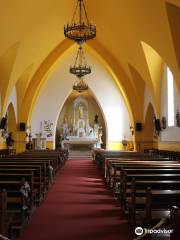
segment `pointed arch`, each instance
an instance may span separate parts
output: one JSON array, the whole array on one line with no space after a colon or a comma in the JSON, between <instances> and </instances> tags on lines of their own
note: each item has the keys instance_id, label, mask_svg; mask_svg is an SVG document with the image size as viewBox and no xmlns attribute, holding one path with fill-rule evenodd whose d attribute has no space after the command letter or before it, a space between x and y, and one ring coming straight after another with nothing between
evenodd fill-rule
<instances>
[{"instance_id":1,"label":"pointed arch","mask_svg":"<svg viewBox=\"0 0 180 240\"><path fill-rule=\"evenodd\" d=\"M72 52L72 42L66 39L60 45L55 48L53 52L46 58L37 71L34 75L32 79L26 92L20 112L20 121L26 122L30 122L31 117L36 100L39 95L41 88L47 79L49 74L55 69L58 64L63 62L66 57ZM103 51L98 52L94 45L86 48L93 49L93 51L89 51L94 53L95 58L101 59L101 64L103 61L103 66L106 66L106 68L111 75L118 86L120 91L123 95L125 101L130 115L131 121L134 122L134 118L136 114L134 113L132 109L135 111L136 108L133 108L132 105L134 103L133 98L133 91L129 90L132 88L130 84L128 84L129 81L127 76L117 62L115 67L110 65L109 57L108 52L106 56L100 55ZM116 74L117 71L114 69L121 69L121 74Z\"/></svg>"},{"instance_id":2,"label":"pointed arch","mask_svg":"<svg viewBox=\"0 0 180 240\"><path fill-rule=\"evenodd\" d=\"M17 125L15 113L15 111L12 101L8 106L7 110L7 114L8 118L7 125L8 132L10 132L15 133L15 132L17 129Z\"/></svg>"},{"instance_id":3,"label":"pointed arch","mask_svg":"<svg viewBox=\"0 0 180 240\"><path fill-rule=\"evenodd\" d=\"M8 98L13 88L13 84L10 80L10 79L13 69L19 49L20 43L18 42L13 45L1 56L0 57L0 86L2 105L2 112L4 115L6 111Z\"/></svg>"},{"instance_id":4,"label":"pointed arch","mask_svg":"<svg viewBox=\"0 0 180 240\"><path fill-rule=\"evenodd\" d=\"M150 103L149 103L146 113L144 127L144 148L153 148L154 140L154 124L153 120L155 116L155 112L152 104Z\"/></svg>"},{"instance_id":5,"label":"pointed arch","mask_svg":"<svg viewBox=\"0 0 180 240\"><path fill-rule=\"evenodd\" d=\"M160 108L161 90L161 84L163 76L164 67L165 63L163 59L155 49L145 42L143 41L141 41L142 46L146 60L151 78L151 82L147 82L147 86L149 89L153 98L153 101L155 104L158 116L159 114L160 116Z\"/></svg>"},{"instance_id":6,"label":"pointed arch","mask_svg":"<svg viewBox=\"0 0 180 240\"><path fill-rule=\"evenodd\" d=\"M120 148L120 145L123 138L126 134L127 139L131 138L129 131L129 126L130 124L128 110L123 98L116 84L112 79L112 77L102 65L92 56L88 55L88 62L94 70L87 79L89 87L96 97L97 101L101 107L104 113L105 118L107 123L108 134L108 142L111 147L115 144ZM40 131L40 123L46 119L50 119L53 123L54 130L55 129L58 117L64 103L67 98L70 94L72 90L72 85L74 80L72 76L67 72L69 64L72 60L73 55L71 55L53 72L52 72L43 87L43 90L37 100L32 116L31 124L32 134ZM51 141L55 141L51 137Z\"/></svg>"}]
</instances>

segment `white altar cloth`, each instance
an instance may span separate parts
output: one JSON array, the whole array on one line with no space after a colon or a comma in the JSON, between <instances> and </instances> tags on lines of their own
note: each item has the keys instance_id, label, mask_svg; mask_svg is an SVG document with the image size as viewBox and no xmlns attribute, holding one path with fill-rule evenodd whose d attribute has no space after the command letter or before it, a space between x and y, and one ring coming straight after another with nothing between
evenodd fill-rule
<instances>
[{"instance_id":1,"label":"white altar cloth","mask_svg":"<svg viewBox=\"0 0 180 240\"><path fill-rule=\"evenodd\" d=\"M94 137L88 137L90 136L84 137L71 136L67 137L67 140L64 140L71 144L94 144L98 142L98 139Z\"/></svg>"},{"instance_id":2,"label":"white altar cloth","mask_svg":"<svg viewBox=\"0 0 180 240\"><path fill-rule=\"evenodd\" d=\"M62 141L63 146L64 148L67 144L69 149L70 144L71 145L91 145L96 147L97 143L98 143L98 139L94 137L88 137L90 136L84 137L71 136L67 137L67 139Z\"/></svg>"}]
</instances>

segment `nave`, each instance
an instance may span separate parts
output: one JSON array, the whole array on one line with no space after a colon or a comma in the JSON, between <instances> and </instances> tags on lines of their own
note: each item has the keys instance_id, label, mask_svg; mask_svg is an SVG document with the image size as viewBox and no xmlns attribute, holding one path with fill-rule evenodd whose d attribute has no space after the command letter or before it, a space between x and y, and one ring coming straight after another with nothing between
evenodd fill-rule
<instances>
[{"instance_id":1,"label":"nave","mask_svg":"<svg viewBox=\"0 0 180 240\"><path fill-rule=\"evenodd\" d=\"M69 240L73 239L82 240L86 239L103 240L130 240L130 233L128 224L123 215L116 201L113 197L111 193L106 187L92 159L86 159L81 157L80 161L76 156L74 159L69 159L63 169L59 172L58 176L43 203L34 213L27 228L21 236L20 240L28 240L32 239L45 240L53 239L54 240L58 239Z\"/></svg>"},{"instance_id":2,"label":"nave","mask_svg":"<svg viewBox=\"0 0 180 240\"><path fill-rule=\"evenodd\" d=\"M118 239L137 240L157 240L157 234L149 234L144 229L165 230L161 235L158 234L159 239L164 240L180 240L180 210L179 212L180 194L179 179L180 175L179 152L163 151L151 149L145 153L130 151L119 151L100 149L94 149L93 152L74 151L69 153L65 150L40 150L25 152L20 154L6 155L4 151L0 154L0 226L0 237L2 235L12 240L25 240L36 239L40 240L53 239L77 239L114 240ZM136 227L141 227L144 232L141 236L137 236Z\"/></svg>"},{"instance_id":3,"label":"nave","mask_svg":"<svg viewBox=\"0 0 180 240\"><path fill-rule=\"evenodd\" d=\"M1 2L0 28L1 32L0 49L0 234L11 240L45 239L95 239L164 240L180 240L180 90L180 8L180 0L97 0L47 0L15 1L7 0ZM158 235L142 234L145 229L151 229L155 227L157 231L165 228L174 232ZM93 156L86 152L84 156L80 153L84 148L93 149ZM137 226L142 227L141 232L134 232ZM71 152L68 158L70 148L79 151Z\"/></svg>"}]
</instances>

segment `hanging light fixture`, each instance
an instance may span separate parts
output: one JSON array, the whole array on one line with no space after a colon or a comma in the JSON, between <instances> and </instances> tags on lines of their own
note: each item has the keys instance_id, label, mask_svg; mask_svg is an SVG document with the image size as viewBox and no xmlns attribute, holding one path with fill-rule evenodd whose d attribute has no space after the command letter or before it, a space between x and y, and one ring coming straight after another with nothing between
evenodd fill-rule
<instances>
[{"instance_id":1,"label":"hanging light fixture","mask_svg":"<svg viewBox=\"0 0 180 240\"><path fill-rule=\"evenodd\" d=\"M88 86L83 79L84 76L91 73L91 67L87 65L84 52L82 46L79 46L76 58L73 66L70 66L70 70L69 68L70 73L75 75L78 79L77 80L73 85L73 90L78 91L80 93L84 91L88 90Z\"/></svg>"},{"instance_id":2,"label":"hanging light fixture","mask_svg":"<svg viewBox=\"0 0 180 240\"><path fill-rule=\"evenodd\" d=\"M86 75L91 73L91 67L87 65L84 52L82 48L82 46L79 46L76 58L73 66L70 66L70 70L69 68L70 73L75 75L79 78L80 78Z\"/></svg>"},{"instance_id":3,"label":"hanging light fixture","mask_svg":"<svg viewBox=\"0 0 180 240\"><path fill-rule=\"evenodd\" d=\"M88 86L82 78L78 79L73 85L73 90L78 91L80 93L84 91L88 90Z\"/></svg>"},{"instance_id":4,"label":"hanging light fixture","mask_svg":"<svg viewBox=\"0 0 180 240\"><path fill-rule=\"evenodd\" d=\"M92 39L96 37L96 26L90 23L88 18L87 14L83 0L77 0L77 4L72 18L71 23L64 26L64 36L74 41L81 45L82 44L87 40ZM79 9L79 15L78 12L78 7Z\"/></svg>"}]
</instances>

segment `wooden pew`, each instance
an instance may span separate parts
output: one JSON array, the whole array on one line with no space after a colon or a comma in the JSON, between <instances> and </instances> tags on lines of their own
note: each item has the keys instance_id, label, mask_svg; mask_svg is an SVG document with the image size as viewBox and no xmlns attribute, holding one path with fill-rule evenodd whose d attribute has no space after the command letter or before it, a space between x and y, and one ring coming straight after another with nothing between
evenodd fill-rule
<instances>
[{"instance_id":1,"label":"wooden pew","mask_svg":"<svg viewBox=\"0 0 180 240\"><path fill-rule=\"evenodd\" d=\"M34 180L33 179L34 188L33 186L35 193L36 191L36 201L39 202L40 202L43 195L42 188L42 183L41 170L41 166L31 166L33 167L28 166L28 168L26 167L21 167L14 165L6 166L8 165L0 165L0 175L5 173L14 174L18 175L23 173L28 175L32 172L33 172Z\"/></svg>"},{"instance_id":2,"label":"wooden pew","mask_svg":"<svg viewBox=\"0 0 180 240\"><path fill-rule=\"evenodd\" d=\"M173 206L170 213L170 227L173 231L173 232L170 237L170 240L179 240L180 238L180 211L178 207L177 206Z\"/></svg>"},{"instance_id":3,"label":"wooden pew","mask_svg":"<svg viewBox=\"0 0 180 240\"><path fill-rule=\"evenodd\" d=\"M4 165L7 164L12 165L10 164L23 165L21 166L29 165L33 166L37 165L41 165L42 169L42 176L44 179L45 189L45 193L48 189L49 177L49 167L51 164L51 160L43 159L21 159L23 158L19 159L11 159L7 158L9 159L1 159L0 162L1 166L3 163Z\"/></svg>"},{"instance_id":4,"label":"wooden pew","mask_svg":"<svg viewBox=\"0 0 180 240\"><path fill-rule=\"evenodd\" d=\"M153 155L152 157L152 154L139 152L131 151L127 151L111 150L107 150L97 149L99 150L94 150L93 155L94 159L96 163L99 168L100 169L104 169L106 163L105 163L107 158L131 158L136 159L140 158L145 160L146 158L147 160L149 159L153 160L153 158L156 162L156 159L160 159L162 158L158 155ZM169 158L167 157L163 159L165 160L169 160Z\"/></svg>"},{"instance_id":5,"label":"wooden pew","mask_svg":"<svg viewBox=\"0 0 180 240\"><path fill-rule=\"evenodd\" d=\"M21 229L26 225L29 218L30 212L34 211L31 209L25 210L22 208L23 204L23 200L21 192L13 190L14 191L8 191L4 188L0 193L0 232L1 234L10 238L12 237L12 232L15 226Z\"/></svg>"},{"instance_id":6,"label":"wooden pew","mask_svg":"<svg viewBox=\"0 0 180 240\"><path fill-rule=\"evenodd\" d=\"M163 150L155 149L144 149L144 152L147 153L151 153L152 156L157 155L161 156L162 157L167 157L171 160L179 161L180 159L180 152L178 151Z\"/></svg>"},{"instance_id":7,"label":"wooden pew","mask_svg":"<svg viewBox=\"0 0 180 240\"><path fill-rule=\"evenodd\" d=\"M12 216L8 214L7 209L7 193L5 189L2 189L0 192L0 232L2 235L9 236L11 231L11 228Z\"/></svg>"},{"instance_id":8,"label":"wooden pew","mask_svg":"<svg viewBox=\"0 0 180 240\"><path fill-rule=\"evenodd\" d=\"M37 169L37 173L35 170L35 175L34 184L36 189L38 189L39 196L40 200L42 196L46 193L48 188L47 187L47 172L46 165L42 162L32 163L34 162L6 162L4 163L0 162L0 169L20 169Z\"/></svg>"},{"instance_id":9,"label":"wooden pew","mask_svg":"<svg viewBox=\"0 0 180 240\"><path fill-rule=\"evenodd\" d=\"M12 173L1 173L0 176L0 189L6 189L6 191L13 192L20 192L20 189L22 185L22 179L24 178L29 183L30 187L30 209L33 209L35 201L35 196L36 192L34 188L34 175L32 170L29 174L25 173L14 174Z\"/></svg>"},{"instance_id":10,"label":"wooden pew","mask_svg":"<svg viewBox=\"0 0 180 240\"><path fill-rule=\"evenodd\" d=\"M57 164L57 160L56 156L55 158L50 157L52 158L45 156L46 157L42 156L39 157L35 156L24 156L20 155L22 156L13 156L0 159L0 162L9 161L24 161L28 162L26 161L36 162L40 161L48 163L47 168L50 166L52 166L54 170L55 175L59 169L59 166Z\"/></svg>"},{"instance_id":11,"label":"wooden pew","mask_svg":"<svg viewBox=\"0 0 180 240\"><path fill-rule=\"evenodd\" d=\"M146 222L142 222L146 227L150 227L151 223L152 223L152 219L158 220L163 217L169 214L169 210L172 205L180 205L180 182L179 178L172 180L167 179L163 180L151 180L148 176L143 179L139 180L132 179L132 186L131 190L127 188L127 179L126 172L122 178L123 182L121 186L120 196L122 207L127 212L129 212L130 220L132 226L134 227L136 223L135 218L136 220L136 212L140 213L142 219L146 219ZM163 174L159 174L159 179L163 176ZM169 174L172 179L174 174L171 175ZM174 176L175 178L178 176Z\"/></svg>"},{"instance_id":12,"label":"wooden pew","mask_svg":"<svg viewBox=\"0 0 180 240\"><path fill-rule=\"evenodd\" d=\"M21 180L23 176L29 182L31 186L32 192L34 192L34 190L38 190L39 196L43 195L48 189L48 185L50 180L49 175L49 171L48 167L53 166L55 174L58 170L64 163L67 159L68 154L65 151L63 154L63 158L60 152L49 151L47 152L36 152L26 153L14 156L8 156L0 158L0 188L6 188L8 196L7 195L6 204L8 212L16 212L17 216L17 212L22 210L22 206L23 200L22 195L20 192ZM35 199L34 199L32 194L31 200L32 208L34 203L36 203ZM33 181L29 178L32 173L33 177ZM43 186L43 191L42 189ZM13 228L14 230L14 225Z\"/></svg>"},{"instance_id":13,"label":"wooden pew","mask_svg":"<svg viewBox=\"0 0 180 240\"><path fill-rule=\"evenodd\" d=\"M19 156L29 156L38 157L42 156L47 157L57 157L58 161L58 165L63 166L61 165L65 165L64 164L68 158L68 154L69 154L67 150L30 150L32 151L27 151L18 155Z\"/></svg>"},{"instance_id":14,"label":"wooden pew","mask_svg":"<svg viewBox=\"0 0 180 240\"><path fill-rule=\"evenodd\" d=\"M16 154L16 149L0 149L0 159L2 157L14 155Z\"/></svg>"},{"instance_id":15,"label":"wooden pew","mask_svg":"<svg viewBox=\"0 0 180 240\"><path fill-rule=\"evenodd\" d=\"M24 156L22 154L20 158L16 156L10 157L10 158L8 157L0 159L0 164L4 164L15 165L13 164L19 165L24 164L21 166L28 165L37 165L37 164L42 166L41 173L41 183L43 183L44 187L43 193L45 194L47 192L49 183L52 182L52 176L50 166L56 166L54 175L56 174L57 168L57 156L55 155L59 155L59 152L53 152L49 153L49 152L47 153L51 155L45 156L48 154L45 152L35 153L33 152L32 156ZM53 158L49 156L52 155L54 154ZM38 156L37 158L37 155L40 155L40 157ZM42 192L40 189L40 193ZM55 164L55 165L52 164L56 163ZM41 187L41 184L40 185Z\"/></svg>"},{"instance_id":16,"label":"wooden pew","mask_svg":"<svg viewBox=\"0 0 180 240\"><path fill-rule=\"evenodd\" d=\"M133 169L142 168L149 168L153 169L159 167L164 168L162 169L175 168L177 169L180 168L180 164L164 161L155 161L157 162L152 161L148 161L138 160L140 161L134 160L125 160L123 161L118 159L116 160L110 161L107 167L105 177L106 175L106 181L112 186L114 186L117 178L120 177L120 173L121 169L125 167L126 169L129 168L135 168Z\"/></svg>"},{"instance_id":17,"label":"wooden pew","mask_svg":"<svg viewBox=\"0 0 180 240\"><path fill-rule=\"evenodd\" d=\"M121 163L125 162L128 163L129 161L130 165L132 161L133 162L135 163L140 161L144 162L143 161L149 162L148 161L153 163L154 162L166 164L173 163L179 163L176 161L168 161L168 159L166 158L152 158L149 156L144 157L142 156L143 157L138 156L140 157L134 156L130 156L128 157L116 157L112 158L111 156L111 158L107 157L104 158L101 171L105 178L106 178L107 171L110 166L114 163Z\"/></svg>"},{"instance_id":18,"label":"wooden pew","mask_svg":"<svg viewBox=\"0 0 180 240\"><path fill-rule=\"evenodd\" d=\"M105 169L105 161L107 161L107 167L105 177L109 178L110 182L113 182L113 188L117 184L119 187L119 198L121 201L122 207L125 211L125 212L129 211L131 224L132 222L135 227L136 220L135 222L137 210L141 215L143 220L142 224L147 227L147 226L152 227L153 223L158 221L161 217L167 216L168 215L173 204L180 205L180 164L177 163L177 161L169 161L166 159L147 157L144 159L140 157L131 157L131 159L127 157L110 158L104 157L104 160L101 159L101 168L104 164ZM136 187L134 191L130 189L131 185L131 182L134 177L136 177ZM126 172L123 177L123 173Z\"/></svg>"}]
</instances>

